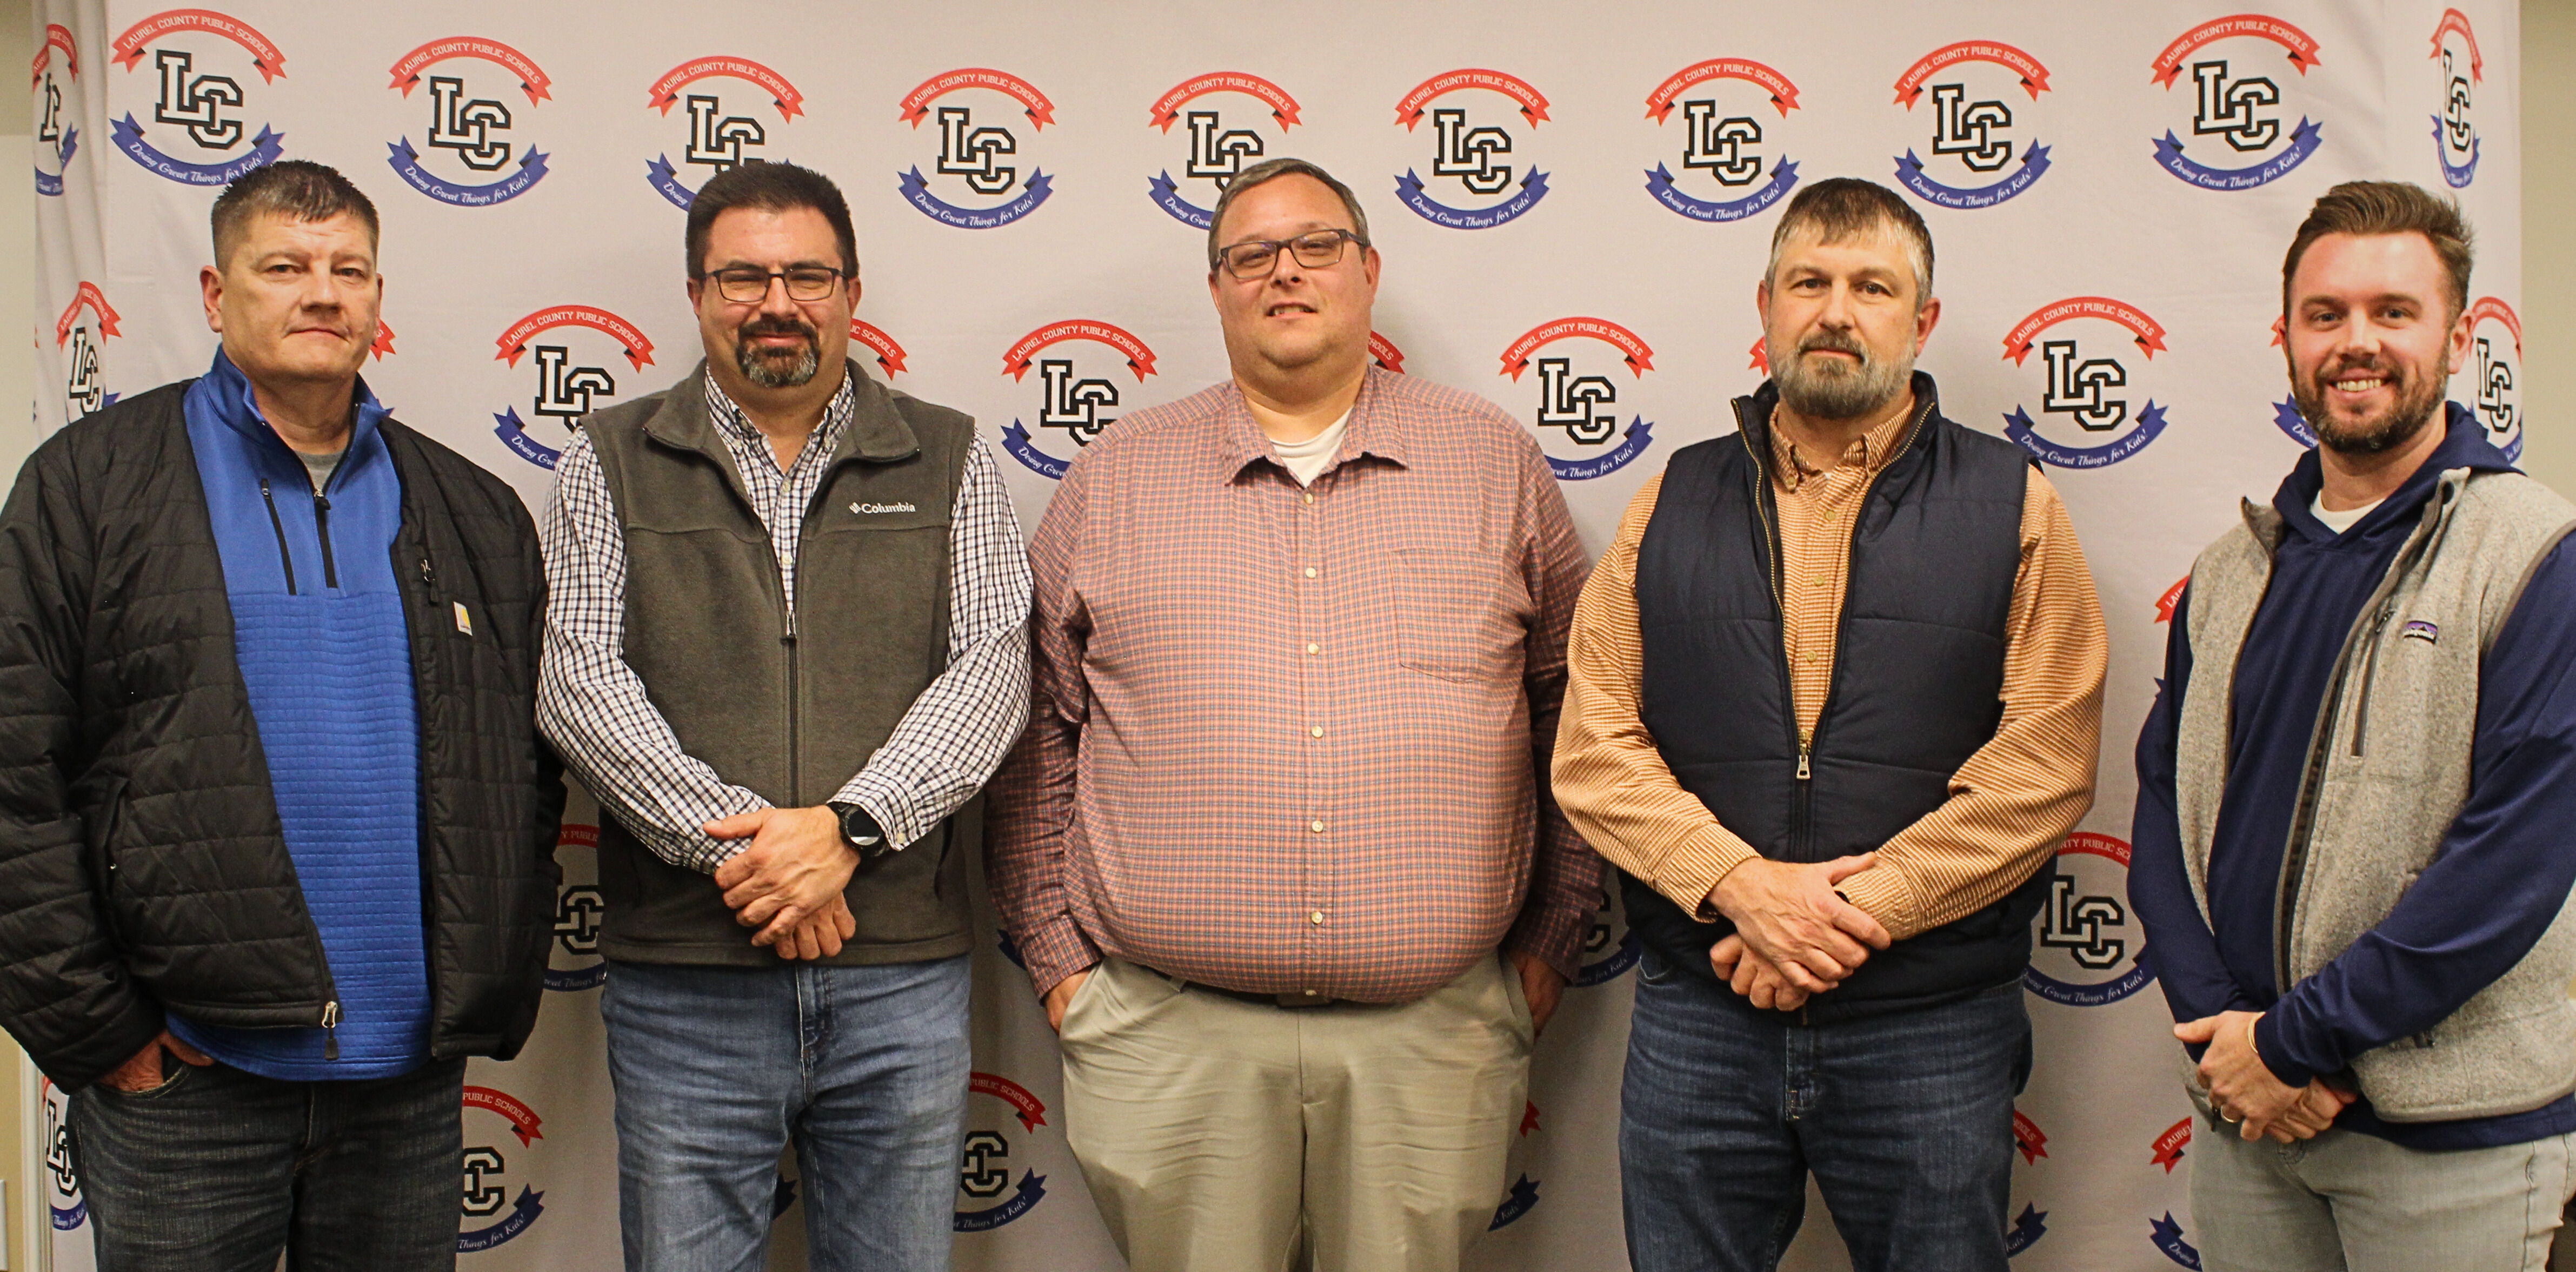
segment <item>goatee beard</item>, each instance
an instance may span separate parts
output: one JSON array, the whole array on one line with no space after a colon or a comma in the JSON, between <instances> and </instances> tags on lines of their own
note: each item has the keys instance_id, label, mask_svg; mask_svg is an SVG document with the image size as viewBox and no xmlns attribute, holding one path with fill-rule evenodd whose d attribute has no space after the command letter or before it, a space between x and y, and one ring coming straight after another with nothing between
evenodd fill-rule
<instances>
[{"instance_id":1,"label":"goatee beard","mask_svg":"<svg viewBox=\"0 0 2576 1272\"><path fill-rule=\"evenodd\" d=\"M767 388L790 388L807 384L819 372L819 339L815 328L800 321L763 317L743 325L737 332L736 362L739 370L750 383ZM804 338L803 348L792 353L784 350L766 351L756 344L754 338L766 335L798 335Z\"/></svg>"}]
</instances>

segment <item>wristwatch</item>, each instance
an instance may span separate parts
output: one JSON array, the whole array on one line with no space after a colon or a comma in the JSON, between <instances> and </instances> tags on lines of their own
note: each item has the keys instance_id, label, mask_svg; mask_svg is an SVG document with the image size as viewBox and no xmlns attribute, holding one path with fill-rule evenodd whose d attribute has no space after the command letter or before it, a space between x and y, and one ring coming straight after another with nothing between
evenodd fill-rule
<instances>
[{"instance_id":1,"label":"wristwatch","mask_svg":"<svg viewBox=\"0 0 2576 1272\"><path fill-rule=\"evenodd\" d=\"M889 851L890 846L882 828L868 812L856 802L836 802L827 805L837 814L842 836L858 853L863 860L875 858Z\"/></svg>"}]
</instances>

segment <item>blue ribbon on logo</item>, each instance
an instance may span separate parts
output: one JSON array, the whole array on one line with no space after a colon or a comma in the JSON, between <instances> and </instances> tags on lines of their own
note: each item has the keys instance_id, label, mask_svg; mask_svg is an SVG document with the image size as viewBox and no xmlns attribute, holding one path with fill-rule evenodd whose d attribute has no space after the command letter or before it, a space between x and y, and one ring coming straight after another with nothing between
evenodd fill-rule
<instances>
[{"instance_id":1,"label":"blue ribbon on logo","mask_svg":"<svg viewBox=\"0 0 2576 1272\"><path fill-rule=\"evenodd\" d=\"M1562 459L1549 455L1546 459L1558 480L1586 480L1598 478L1625 466L1647 450L1651 444L1651 423L1632 416L1632 424L1625 432L1620 445L1608 453L1589 459Z\"/></svg>"},{"instance_id":2,"label":"blue ribbon on logo","mask_svg":"<svg viewBox=\"0 0 2576 1272\"><path fill-rule=\"evenodd\" d=\"M2032 968L2024 968L2023 985L2027 991L2062 1005L2081 1007L2097 1007L2118 1001L2132 995L2156 978L2149 950L2141 948L2135 956L2130 970L2114 980L2093 984L2081 984L2058 980Z\"/></svg>"},{"instance_id":3,"label":"blue ribbon on logo","mask_svg":"<svg viewBox=\"0 0 2576 1272\"><path fill-rule=\"evenodd\" d=\"M1642 952L1641 938L1632 930L1623 939L1617 948L1600 961L1580 966L1577 977L1570 983L1573 988L1587 988L1607 982L1623 974L1640 960Z\"/></svg>"},{"instance_id":4,"label":"blue ribbon on logo","mask_svg":"<svg viewBox=\"0 0 2576 1272\"><path fill-rule=\"evenodd\" d=\"M1069 468L1070 461L1060 460L1038 449L1024 426L1016 419L1004 430L1005 450L1032 471L1054 480L1061 480Z\"/></svg>"},{"instance_id":5,"label":"blue ribbon on logo","mask_svg":"<svg viewBox=\"0 0 2576 1272\"><path fill-rule=\"evenodd\" d=\"M1015 1221L1037 1205L1045 1196L1045 1177L1037 1176L1032 1169L1025 1174L1011 1197L1001 1204L981 1211L955 1211L952 1223L955 1232L985 1232Z\"/></svg>"},{"instance_id":6,"label":"blue ribbon on logo","mask_svg":"<svg viewBox=\"0 0 2576 1272\"><path fill-rule=\"evenodd\" d=\"M45 196L60 196L64 189L62 176L47 173L40 168L34 170L34 183L38 194Z\"/></svg>"},{"instance_id":7,"label":"blue ribbon on logo","mask_svg":"<svg viewBox=\"0 0 2576 1272\"><path fill-rule=\"evenodd\" d=\"M1540 1199L1538 1193L1539 1184L1523 1172L1510 1189L1507 1198L1498 1208L1487 1231L1498 1230L1516 1221L1534 1208Z\"/></svg>"},{"instance_id":8,"label":"blue ribbon on logo","mask_svg":"<svg viewBox=\"0 0 2576 1272\"><path fill-rule=\"evenodd\" d=\"M498 1223L482 1229L459 1232L456 1250L459 1254L485 1251L507 1242L520 1235L543 1214L542 1194L523 1184L522 1192L510 1212Z\"/></svg>"},{"instance_id":9,"label":"blue ribbon on logo","mask_svg":"<svg viewBox=\"0 0 2576 1272\"><path fill-rule=\"evenodd\" d=\"M1435 224L1454 229L1486 229L1513 220L1536 205L1548 193L1547 174L1533 169L1522 179L1520 191L1504 203L1481 209L1462 209L1450 207L1429 198L1415 172L1409 169L1397 182L1398 195L1410 209Z\"/></svg>"},{"instance_id":10,"label":"blue ribbon on logo","mask_svg":"<svg viewBox=\"0 0 2576 1272\"><path fill-rule=\"evenodd\" d=\"M87 1205L84 1197L68 1208L49 1206L51 1226L58 1231L73 1231L81 1227L88 1217Z\"/></svg>"},{"instance_id":11,"label":"blue ribbon on logo","mask_svg":"<svg viewBox=\"0 0 2576 1272\"><path fill-rule=\"evenodd\" d=\"M2469 160L2463 165L2454 167L2449 160L2449 149L2444 136L2446 129L2445 121L2437 115L2432 117L2433 131L2437 148L2437 158L2447 184L2456 189L2468 187L2474 180L2482 149L2482 137L2472 135Z\"/></svg>"},{"instance_id":12,"label":"blue ribbon on logo","mask_svg":"<svg viewBox=\"0 0 2576 1272\"><path fill-rule=\"evenodd\" d=\"M2274 404L2275 408L2274 422L2281 431L2303 447L2312 448L2318 444L2318 439L2293 400L2286 399Z\"/></svg>"},{"instance_id":13,"label":"blue ribbon on logo","mask_svg":"<svg viewBox=\"0 0 2576 1272\"><path fill-rule=\"evenodd\" d=\"M1977 188L1952 187L1932 180L1925 172L1923 163L1911 149L1897 159L1896 177L1921 199L1939 206L1956 210L1971 210L1992 207L2016 196L2037 181L2051 167L2050 148L2035 141L2025 150L2022 165L2006 178L1991 185Z\"/></svg>"},{"instance_id":14,"label":"blue ribbon on logo","mask_svg":"<svg viewBox=\"0 0 2576 1272\"><path fill-rule=\"evenodd\" d=\"M39 195L60 196L64 189L62 174L49 174L40 169L35 169L35 184ZM67 168L68 163L77 149L77 127L65 129L63 138L57 149L59 167Z\"/></svg>"},{"instance_id":15,"label":"blue ribbon on logo","mask_svg":"<svg viewBox=\"0 0 2576 1272\"><path fill-rule=\"evenodd\" d=\"M514 452L530 462L550 470L556 467L560 455L559 451L545 446L528 435L522 422L515 412L515 406L493 416L497 422L496 433Z\"/></svg>"},{"instance_id":16,"label":"blue ribbon on logo","mask_svg":"<svg viewBox=\"0 0 2576 1272\"><path fill-rule=\"evenodd\" d=\"M169 179L192 185L215 187L227 185L244 174L281 157L283 135L264 124L252 140L252 149L241 157L218 164L188 164L158 151L143 138L140 127L130 112L112 126L112 143L143 167Z\"/></svg>"},{"instance_id":17,"label":"blue ribbon on logo","mask_svg":"<svg viewBox=\"0 0 2576 1272\"><path fill-rule=\"evenodd\" d=\"M2071 469L2088 469L2106 466L2130 457L2154 441L2168 423L2164 408L2150 400L2137 416L2137 427L2116 441L2097 447L2060 446L2039 436L2033 422L2022 407L2005 416L2008 437L2042 462Z\"/></svg>"},{"instance_id":18,"label":"blue ribbon on logo","mask_svg":"<svg viewBox=\"0 0 2576 1272\"><path fill-rule=\"evenodd\" d=\"M2175 1264L2195 1270L2202 1268L2200 1257L2194 1247L2184 1240L2181 1226L2175 1222L2169 1210L2161 1219L2151 1221L2151 1242Z\"/></svg>"},{"instance_id":19,"label":"blue ribbon on logo","mask_svg":"<svg viewBox=\"0 0 2576 1272\"><path fill-rule=\"evenodd\" d=\"M2303 116L2288 147L2278 155L2251 166L2237 169L2217 169L2194 162L2183 155L2181 142L2170 129L2156 143L2155 157L2159 166L2190 184L2214 191L2243 191L2264 185L2294 170L2321 146L2321 126Z\"/></svg>"},{"instance_id":20,"label":"blue ribbon on logo","mask_svg":"<svg viewBox=\"0 0 2576 1272\"><path fill-rule=\"evenodd\" d=\"M670 202L685 211L692 205L695 192L680 183L677 179L675 170L665 156L659 156L648 164L648 180L655 190Z\"/></svg>"},{"instance_id":21,"label":"blue ribbon on logo","mask_svg":"<svg viewBox=\"0 0 2576 1272\"><path fill-rule=\"evenodd\" d=\"M1189 203L1178 195L1176 183L1170 178L1167 170L1149 180L1149 193L1154 202L1172 217L1197 229L1206 230L1212 226L1212 212Z\"/></svg>"},{"instance_id":22,"label":"blue ribbon on logo","mask_svg":"<svg viewBox=\"0 0 2576 1272\"><path fill-rule=\"evenodd\" d=\"M531 145L521 159L518 171L501 181L481 186L453 185L420 167L418 154L405 137L389 144L389 165L417 190L435 199L455 206L476 207L491 206L510 200L532 188L547 174L546 155L540 153Z\"/></svg>"},{"instance_id":23,"label":"blue ribbon on logo","mask_svg":"<svg viewBox=\"0 0 2576 1272\"><path fill-rule=\"evenodd\" d=\"M2016 1256L2028 1248L2048 1232L2044 1222L2048 1212L2037 1212L2034 1203L2026 1203L2025 1209L2016 1219L2005 1235L2007 1258Z\"/></svg>"},{"instance_id":24,"label":"blue ribbon on logo","mask_svg":"<svg viewBox=\"0 0 2576 1272\"><path fill-rule=\"evenodd\" d=\"M1706 222L1730 222L1757 214L1788 193L1797 183L1797 164L1784 158L1775 163L1770 181L1750 195L1730 202L1705 201L1688 196L1675 187L1667 166L1661 163L1647 173L1647 189L1662 204L1679 214Z\"/></svg>"},{"instance_id":25,"label":"blue ribbon on logo","mask_svg":"<svg viewBox=\"0 0 2576 1272\"><path fill-rule=\"evenodd\" d=\"M588 967L568 970L549 968L544 975L544 988L549 991L576 992L598 988L606 982L608 971L606 963L602 961Z\"/></svg>"},{"instance_id":26,"label":"blue ribbon on logo","mask_svg":"<svg viewBox=\"0 0 2576 1272\"><path fill-rule=\"evenodd\" d=\"M1052 178L1040 171L1033 170L1020 195L1008 203L995 208L971 209L947 203L929 192L926 181L917 166L899 176L900 188L905 199L925 214L944 224L963 229L987 229L1009 224L1033 211L1050 197Z\"/></svg>"}]
</instances>

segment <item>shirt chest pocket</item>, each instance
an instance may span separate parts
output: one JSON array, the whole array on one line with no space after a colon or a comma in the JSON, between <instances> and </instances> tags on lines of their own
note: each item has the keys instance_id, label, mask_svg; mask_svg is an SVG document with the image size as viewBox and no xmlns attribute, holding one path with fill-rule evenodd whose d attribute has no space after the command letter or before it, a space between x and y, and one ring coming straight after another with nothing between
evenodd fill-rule
<instances>
[{"instance_id":1,"label":"shirt chest pocket","mask_svg":"<svg viewBox=\"0 0 2576 1272\"><path fill-rule=\"evenodd\" d=\"M1530 604L1524 580L1503 558L1482 553L1414 548L1397 550L1396 598L1399 665L1438 679L1466 683L1516 681L1523 671L1523 644Z\"/></svg>"}]
</instances>

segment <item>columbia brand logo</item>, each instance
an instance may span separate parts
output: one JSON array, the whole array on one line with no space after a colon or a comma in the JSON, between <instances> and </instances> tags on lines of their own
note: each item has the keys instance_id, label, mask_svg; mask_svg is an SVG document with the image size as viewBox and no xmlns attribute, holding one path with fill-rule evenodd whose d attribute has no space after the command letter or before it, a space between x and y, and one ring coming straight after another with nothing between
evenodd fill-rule
<instances>
[{"instance_id":1,"label":"columbia brand logo","mask_svg":"<svg viewBox=\"0 0 2576 1272\"><path fill-rule=\"evenodd\" d=\"M2401 627L2401 639L2408 638L2419 639L2429 644L2438 643L2438 626L2432 622L2421 620L2410 620Z\"/></svg>"},{"instance_id":2,"label":"columbia brand logo","mask_svg":"<svg viewBox=\"0 0 2576 1272\"><path fill-rule=\"evenodd\" d=\"M870 514L909 513L918 511L916 505L910 502L881 503L855 502L848 506L852 514Z\"/></svg>"}]
</instances>

